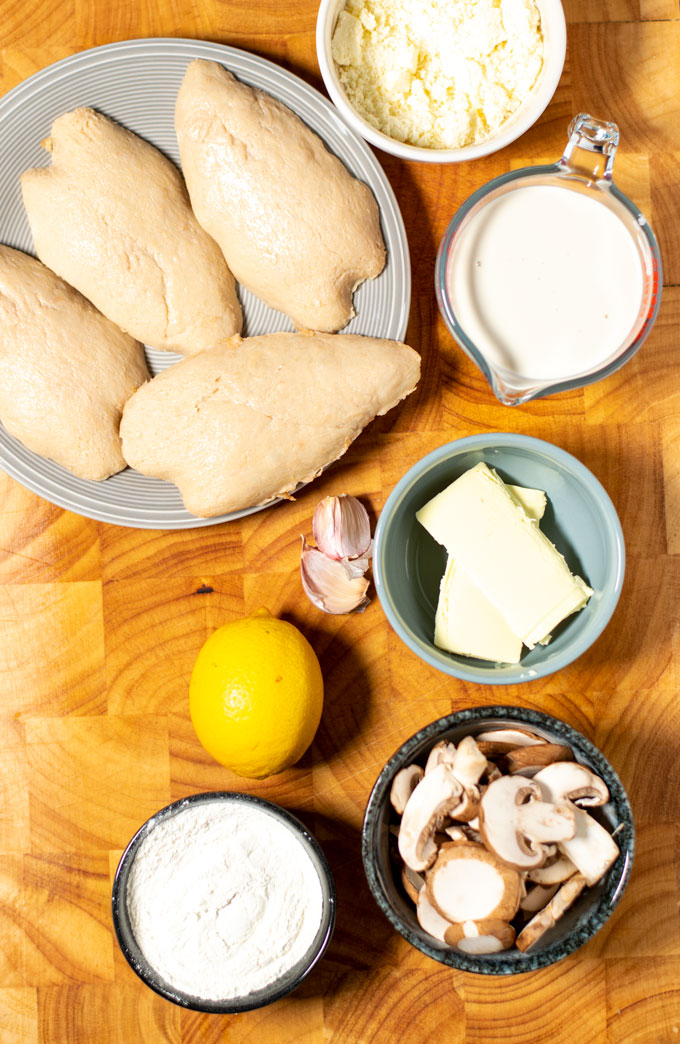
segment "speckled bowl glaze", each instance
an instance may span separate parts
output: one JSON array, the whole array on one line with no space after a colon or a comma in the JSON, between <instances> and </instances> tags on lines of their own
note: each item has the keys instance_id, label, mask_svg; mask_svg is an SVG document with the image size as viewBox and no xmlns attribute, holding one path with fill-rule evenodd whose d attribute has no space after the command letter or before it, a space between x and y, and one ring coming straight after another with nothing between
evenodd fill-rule
<instances>
[{"instance_id":1,"label":"speckled bowl glaze","mask_svg":"<svg viewBox=\"0 0 680 1044\"><path fill-rule=\"evenodd\" d=\"M621 898L631 871L634 849L634 825L631 807L624 789L615 771L597 748L580 733L565 723L546 714L515 706L489 706L463 710L435 721L408 739L389 760L378 777L367 804L362 831L362 854L366 876L374 898L395 929L415 947L435 960L463 971L491 975L507 975L533 971L557 962L583 945L602 927ZM389 831L399 820L388 799L393 778L400 769L414 762L424 765L427 755L437 741L447 739L457 743L466 735L473 735L492 727L526 727L550 741L568 744L574 752L575 758L602 778L609 789L610 800L604 807L587 810L613 833L614 829L621 853L615 864L597 885L586 890L550 931L526 954L516 949L489 955L469 955L446 946L423 931L417 920L414 904L407 898L400 881L400 862L396 847L396 837Z\"/></svg>"},{"instance_id":2,"label":"speckled bowl glaze","mask_svg":"<svg viewBox=\"0 0 680 1044\"><path fill-rule=\"evenodd\" d=\"M590 647L608 624L621 594L625 565L625 546L619 519L609 496L594 475L575 457L549 442L520 434L490 432L456 440L434 451L413 465L390 493L376 526L373 564L376 591L391 626L412 651L432 666L465 681L497 685L532 681L563 669ZM500 664L447 652L434 645L434 629L440 582L446 568L446 552L417 521L416 512L435 495L482 460L508 483L545 490L549 501L540 528L564 556L572 572L581 576L595 592L584 609L558 624L548 645L525 650L518 664Z\"/></svg>"},{"instance_id":3,"label":"speckled bowl glaze","mask_svg":"<svg viewBox=\"0 0 680 1044\"><path fill-rule=\"evenodd\" d=\"M336 898L334 881L326 859L316 840L298 819L282 808L266 800L244 793L219 791L193 795L166 806L144 823L130 841L119 863L114 880L112 896L112 914L115 931L120 948L131 967L147 986L166 999L185 1008L203 1012L226 1014L244 1012L269 1005L297 988L321 958L331 938L335 920ZM146 837L160 823L191 806L225 802L235 802L249 804L274 817L298 838L317 872L322 893L322 919L313 942L305 956L284 974L268 986L240 997L214 1001L196 997L177 990L159 976L138 946L131 927L126 900L127 881L137 852Z\"/></svg>"}]
</instances>

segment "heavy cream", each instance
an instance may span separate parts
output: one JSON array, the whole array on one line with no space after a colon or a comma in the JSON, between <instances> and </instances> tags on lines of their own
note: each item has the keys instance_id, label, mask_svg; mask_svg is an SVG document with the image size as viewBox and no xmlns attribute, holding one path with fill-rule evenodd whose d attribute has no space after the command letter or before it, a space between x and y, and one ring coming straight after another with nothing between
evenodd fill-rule
<instances>
[{"instance_id":1,"label":"heavy cream","mask_svg":"<svg viewBox=\"0 0 680 1044\"><path fill-rule=\"evenodd\" d=\"M460 326L493 369L501 367L522 378L550 381L566 379L596 369L618 353L639 321L644 288L644 269L633 237L624 222L604 203L583 193L551 185L532 185L513 189L492 200L473 217L454 242L446 270L447 291Z\"/></svg>"}]
</instances>

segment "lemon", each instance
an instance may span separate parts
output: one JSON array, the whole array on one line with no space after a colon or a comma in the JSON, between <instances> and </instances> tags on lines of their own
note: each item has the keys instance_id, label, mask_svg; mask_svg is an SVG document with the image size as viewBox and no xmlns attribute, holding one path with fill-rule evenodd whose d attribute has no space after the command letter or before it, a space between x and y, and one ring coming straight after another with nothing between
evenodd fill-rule
<instances>
[{"instance_id":1,"label":"lemon","mask_svg":"<svg viewBox=\"0 0 680 1044\"><path fill-rule=\"evenodd\" d=\"M310 644L294 625L273 617L263 608L251 616L225 624L210 636L199 652L190 680L190 715L199 741L215 759L239 775L250 778L264 778L279 772L298 761L311 743L319 723L323 704L323 681L319 662Z\"/></svg>"}]
</instances>

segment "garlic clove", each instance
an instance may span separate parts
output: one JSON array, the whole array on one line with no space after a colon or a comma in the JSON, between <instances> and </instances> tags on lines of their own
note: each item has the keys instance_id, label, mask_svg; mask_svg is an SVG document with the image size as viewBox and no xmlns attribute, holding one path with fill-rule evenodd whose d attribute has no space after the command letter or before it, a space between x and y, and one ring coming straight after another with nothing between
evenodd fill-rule
<instances>
[{"instance_id":1,"label":"garlic clove","mask_svg":"<svg viewBox=\"0 0 680 1044\"><path fill-rule=\"evenodd\" d=\"M370 523L366 510L359 500L349 494L324 498L316 507L312 523L314 536L318 549L332 559L341 560L345 558L353 559L366 555L371 546Z\"/></svg>"},{"instance_id":2,"label":"garlic clove","mask_svg":"<svg viewBox=\"0 0 680 1044\"><path fill-rule=\"evenodd\" d=\"M303 536L301 560L301 577L303 589L312 603L322 611L333 614L341 614L364 610L369 603L366 593L370 582L361 575L353 575L349 563L330 558L319 549L308 546Z\"/></svg>"},{"instance_id":3,"label":"garlic clove","mask_svg":"<svg viewBox=\"0 0 680 1044\"><path fill-rule=\"evenodd\" d=\"M341 559L342 564L345 566L351 578L363 577L369 566L369 561L368 557L361 557L359 558L351 559L345 558Z\"/></svg>"}]
</instances>

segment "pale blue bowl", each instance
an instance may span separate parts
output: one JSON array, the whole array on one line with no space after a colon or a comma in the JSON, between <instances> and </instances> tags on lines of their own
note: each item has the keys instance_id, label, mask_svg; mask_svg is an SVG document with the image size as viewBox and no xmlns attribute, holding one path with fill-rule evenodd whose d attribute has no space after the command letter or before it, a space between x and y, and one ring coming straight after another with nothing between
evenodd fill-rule
<instances>
[{"instance_id":1,"label":"pale blue bowl","mask_svg":"<svg viewBox=\"0 0 680 1044\"><path fill-rule=\"evenodd\" d=\"M396 633L417 655L431 665L462 680L486 684L514 684L545 677L573 662L599 637L612 616L622 589L625 563L624 538L616 511L603 486L579 460L549 442L518 434L488 433L457 440L437 449L415 464L395 486L381 513L376 528L373 567L376 588L383 610ZM433 645L434 623L440 583L446 565L446 552L416 520L416 511L461 474L481 461L497 471L505 482L545 490L549 501L540 528L565 557L571 571L580 575L595 592L584 609L568 618L556 629L551 643L526 651L519 664L505 665L444 652Z\"/></svg>"}]
</instances>

